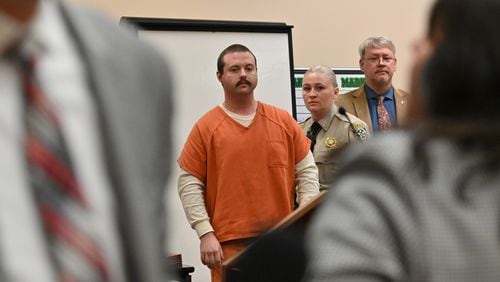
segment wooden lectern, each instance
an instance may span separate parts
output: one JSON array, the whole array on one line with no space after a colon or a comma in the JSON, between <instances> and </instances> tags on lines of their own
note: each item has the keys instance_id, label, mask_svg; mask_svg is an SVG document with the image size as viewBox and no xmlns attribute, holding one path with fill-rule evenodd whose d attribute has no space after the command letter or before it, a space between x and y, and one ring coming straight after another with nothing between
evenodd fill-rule
<instances>
[{"instance_id":1,"label":"wooden lectern","mask_svg":"<svg viewBox=\"0 0 500 282\"><path fill-rule=\"evenodd\" d=\"M182 261L182 254L178 253L169 253L166 258L167 260L167 264L169 268L170 274L175 277L175 281L182 282L191 282L191 273L194 272L194 267L189 265L184 265Z\"/></svg>"},{"instance_id":2,"label":"wooden lectern","mask_svg":"<svg viewBox=\"0 0 500 282\"><path fill-rule=\"evenodd\" d=\"M303 206L298 208L285 218L273 228L258 238L249 246L244 250L222 264L222 282L238 282L257 281L261 282L270 281L285 281L290 282L297 281L301 281L305 269L306 261L304 239L305 232L308 226L310 219L325 196L326 191L323 191Z\"/></svg>"}]
</instances>

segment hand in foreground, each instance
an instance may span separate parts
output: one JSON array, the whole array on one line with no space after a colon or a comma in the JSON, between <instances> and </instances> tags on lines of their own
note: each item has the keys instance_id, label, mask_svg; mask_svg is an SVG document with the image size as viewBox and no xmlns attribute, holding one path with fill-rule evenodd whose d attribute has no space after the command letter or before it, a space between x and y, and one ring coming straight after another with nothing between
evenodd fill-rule
<instances>
[{"instance_id":1,"label":"hand in foreground","mask_svg":"<svg viewBox=\"0 0 500 282\"><path fill-rule=\"evenodd\" d=\"M203 264L207 265L210 269L220 266L224 257L223 256L222 249L218 240L215 236L214 232L210 232L203 235L200 239L200 246L201 260Z\"/></svg>"}]
</instances>

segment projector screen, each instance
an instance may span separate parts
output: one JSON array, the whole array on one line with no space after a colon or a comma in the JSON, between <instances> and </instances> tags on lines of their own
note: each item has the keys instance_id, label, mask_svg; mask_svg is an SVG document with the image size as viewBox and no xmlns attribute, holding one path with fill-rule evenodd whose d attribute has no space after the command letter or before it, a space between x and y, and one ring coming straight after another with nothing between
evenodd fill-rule
<instances>
[{"instance_id":1,"label":"projector screen","mask_svg":"<svg viewBox=\"0 0 500 282\"><path fill-rule=\"evenodd\" d=\"M222 102L224 98L223 89L216 77L216 61L221 51L231 44L238 43L245 45L253 52L257 59L258 83L255 93L256 99L279 107L288 111L292 116L296 118L295 95L295 84L291 32L292 26L281 23L218 21L163 19L122 17L121 22L134 25L137 29L138 38L151 43L166 57L173 76L174 88L174 108L173 131L174 139L173 150L175 162L191 129L196 121L205 113ZM202 278L198 281L209 281L208 269L200 264L199 253L199 240L187 222L177 192L177 184L178 164L172 166L171 176L167 184L168 232L169 251L182 253L183 261L187 264L194 265L196 269L194 275Z\"/></svg>"}]
</instances>

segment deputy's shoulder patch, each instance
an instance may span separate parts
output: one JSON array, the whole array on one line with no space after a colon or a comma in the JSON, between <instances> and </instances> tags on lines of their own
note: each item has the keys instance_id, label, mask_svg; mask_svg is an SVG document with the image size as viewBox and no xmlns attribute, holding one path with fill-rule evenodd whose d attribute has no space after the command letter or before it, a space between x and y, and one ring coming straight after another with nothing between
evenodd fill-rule
<instances>
[{"instance_id":1,"label":"deputy's shoulder patch","mask_svg":"<svg viewBox=\"0 0 500 282\"><path fill-rule=\"evenodd\" d=\"M354 130L354 134L358 137L360 141L366 141L368 137L368 131L366 127L362 124L357 123L359 124L353 124Z\"/></svg>"}]
</instances>

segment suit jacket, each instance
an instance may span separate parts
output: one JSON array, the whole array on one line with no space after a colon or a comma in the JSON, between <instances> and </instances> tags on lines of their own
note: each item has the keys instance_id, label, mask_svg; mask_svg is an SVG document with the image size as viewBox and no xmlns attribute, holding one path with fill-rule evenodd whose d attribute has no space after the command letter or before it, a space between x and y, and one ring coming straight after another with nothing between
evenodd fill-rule
<instances>
[{"instance_id":1,"label":"suit jacket","mask_svg":"<svg viewBox=\"0 0 500 282\"><path fill-rule=\"evenodd\" d=\"M367 95L365 91L365 85L363 84L362 86L343 95L339 95L336 101L336 104L345 108L347 112L348 112L356 116L362 120L366 123L370 132L373 132L373 126L371 121L367 98ZM400 89L394 88L395 106L396 106L397 124L399 126L405 124L408 118L408 106L410 94Z\"/></svg>"},{"instance_id":2,"label":"suit jacket","mask_svg":"<svg viewBox=\"0 0 500 282\"><path fill-rule=\"evenodd\" d=\"M139 42L136 36L128 33L91 11L61 4L61 11L85 65L89 88L93 95L97 109L106 168L114 193L121 238L123 244L124 266L128 281L167 281L164 236L165 231L164 202L164 189L168 174L171 154L170 123L172 110L170 76L163 59L156 51Z\"/></svg>"}]
</instances>

